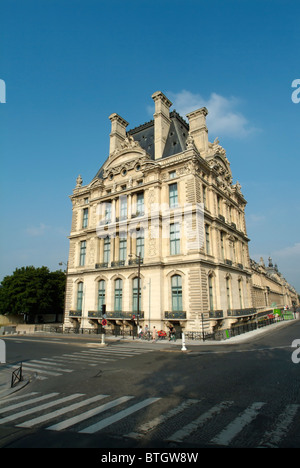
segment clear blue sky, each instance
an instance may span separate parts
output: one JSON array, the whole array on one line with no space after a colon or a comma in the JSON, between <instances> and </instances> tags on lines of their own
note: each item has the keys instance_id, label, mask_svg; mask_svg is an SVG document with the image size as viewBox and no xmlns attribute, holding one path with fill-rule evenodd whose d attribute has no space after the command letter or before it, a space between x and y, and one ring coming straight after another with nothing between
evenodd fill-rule
<instances>
[{"instance_id":1,"label":"clear blue sky","mask_svg":"<svg viewBox=\"0 0 300 468\"><path fill-rule=\"evenodd\" d=\"M1 0L0 77L6 84L6 104L0 103L1 184L0 279L23 265L48 266L53 270L68 257L68 236L71 224L71 203L69 199L79 172L86 183L90 182L108 155L110 124L108 116L115 111L129 121L130 129L151 119L153 91L161 90L172 100L177 111L183 113L205 105L210 112L208 121L210 142L217 136L227 151L235 181L239 180L248 203L247 217L251 256L255 259L271 256L286 278L300 291L300 221L299 192L300 152L300 105L292 102L292 82L300 77L300 2L296 0L148 0Z\"/></svg>"}]
</instances>

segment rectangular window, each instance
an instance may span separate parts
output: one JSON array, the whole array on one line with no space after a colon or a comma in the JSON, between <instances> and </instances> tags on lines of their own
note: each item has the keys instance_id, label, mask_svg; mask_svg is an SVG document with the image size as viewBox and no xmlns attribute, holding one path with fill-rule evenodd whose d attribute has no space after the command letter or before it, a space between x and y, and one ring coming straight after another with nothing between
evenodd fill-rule
<instances>
[{"instance_id":1,"label":"rectangular window","mask_svg":"<svg viewBox=\"0 0 300 468\"><path fill-rule=\"evenodd\" d=\"M102 307L105 303L105 282L104 280L100 280L98 284L98 311L102 311Z\"/></svg>"},{"instance_id":2,"label":"rectangular window","mask_svg":"<svg viewBox=\"0 0 300 468\"><path fill-rule=\"evenodd\" d=\"M231 310L231 294L230 283L230 279L228 278L226 278L226 283L227 299L227 306L228 310Z\"/></svg>"},{"instance_id":3,"label":"rectangular window","mask_svg":"<svg viewBox=\"0 0 300 468\"><path fill-rule=\"evenodd\" d=\"M213 280L212 276L209 276L208 281L209 279L209 297L210 307L210 311L212 311L214 310L214 306L213 291Z\"/></svg>"},{"instance_id":4,"label":"rectangular window","mask_svg":"<svg viewBox=\"0 0 300 468\"><path fill-rule=\"evenodd\" d=\"M82 241L80 244L80 266L85 266L86 250L86 241Z\"/></svg>"},{"instance_id":5,"label":"rectangular window","mask_svg":"<svg viewBox=\"0 0 300 468\"><path fill-rule=\"evenodd\" d=\"M171 281L172 293L172 311L174 312L178 312L183 310L182 295L182 280L181 276L177 275L173 276Z\"/></svg>"},{"instance_id":6,"label":"rectangular window","mask_svg":"<svg viewBox=\"0 0 300 468\"><path fill-rule=\"evenodd\" d=\"M83 223L82 225L83 229L87 228L88 226L88 210L89 212L88 208L85 208L83 211Z\"/></svg>"},{"instance_id":7,"label":"rectangular window","mask_svg":"<svg viewBox=\"0 0 300 468\"><path fill-rule=\"evenodd\" d=\"M178 190L177 183L176 183L169 185L169 204L170 208L174 208L178 206Z\"/></svg>"},{"instance_id":8,"label":"rectangular window","mask_svg":"<svg viewBox=\"0 0 300 468\"><path fill-rule=\"evenodd\" d=\"M103 261L106 265L107 264L110 262L110 256L111 242L109 237L106 237L104 241L104 250Z\"/></svg>"},{"instance_id":9,"label":"rectangular window","mask_svg":"<svg viewBox=\"0 0 300 468\"><path fill-rule=\"evenodd\" d=\"M175 223L170 225L170 255L176 255L180 254L180 225L179 223Z\"/></svg>"},{"instance_id":10,"label":"rectangular window","mask_svg":"<svg viewBox=\"0 0 300 468\"><path fill-rule=\"evenodd\" d=\"M78 311L82 312L83 304L83 284L81 281L78 285L77 294L77 311Z\"/></svg>"},{"instance_id":11,"label":"rectangular window","mask_svg":"<svg viewBox=\"0 0 300 468\"><path fill-rule=\"evenodd\" d=\"M144 233L139 233L137 238L136 241L136 255L141 257L142 260L144 257Z\"/></svg>"},{"instance_id":12,"label":"rectangular window","mask_svg":"<svg viewBox=\"0 0 300 468\"><path fill-rule=\"evenodd\" d=\"M127 238L123 237L120 237L119 246L119 260L124 262L126 261L127 251Z\"/></svg>"},{"instance_id":13,"label":"rectangular window","mask_svg":"<svg viewBox=\"0 0 300 468\"><path fill-rule=\"evenodd\" d=\"M114 303L114 308L115 312L121 312L122 310L122 281L121 279L117 279L115 282L115 289L114 294L115 292Z\"/></svg>"},{"instance_id":14,"label":"rectangular window","mask_svg":"<svg viewBox=\"0 0 300 468\"><path fill-rule=\"evenodd\" d=\"M120 216L121 220L127 219L127 197L123 197L123 195L120 199Z\"/></svg>"},{"instance_id":15,"label":"rectangular window","mask_svg":"<svg viewBox=\"0 0 300 468\"><path fill-rule=\"evenodd\" d=\"M205 185L203 185L203 203L205 208L207 208L207 190Z\"/></svg>"},{"instance_id":16,"label":"rectangular window","mask_svg":"<svg viewBox=\"0 0 300 468\"><path fill-rule=\"evenodd\" d=\"M221 254L221 259L223 260L225 259L224 244L224 234L221 230L220 234L220 238Z\"/></svg>"},{"instance_id":17,"label":"rectangular window","mask_svg":"<svg viewBox=\"0 0 300 468\"><path fill-rule=\"evenodd\" d=\"M169 178L172 179L176 178L176 171L171 171L169 174Z\"/></svg>"},{"instance_id":18,"label":"rectangular window","mask_svg":"<svg viewBox=\"0 0 300 468\"><path fill-rule=\"evenodd\" d=\"M112 218L112 206L111 202L106 202L105 205L105 221L106 223L110 223Z\"/></svg>"},{"instance_id":19,"label":"rectangular window","mask_svg":"<svg viewBox=\"0 0 300 468\"><path fill-rule=\"evenodd\" d=\"M205 225L206 244L206 252L209 256L210 254L210 229L209 225Z\"/></svg>"},{"instance_id":20,"label":"rectangular window","mask_svg":"<svg viewBox=\"0 0 300 468\"><path fill-rule=\"evenodd\" d=\"M137 215L144 215L144 193L138 193L137 196Z\"/></svg>"},{"instance_id":21,"label":"rectangular window","mask_svg":"<svg viewBox=\"0 0 300 468\"><path fill-rule=\"evenodd\" d=\"M132 307L132 311L135 312L140 312L141 310L141 286L140 284L139 293L139 311L138 308L138 278L135 278L133 281L133 288Z\"/></svg>"}]
</instances>

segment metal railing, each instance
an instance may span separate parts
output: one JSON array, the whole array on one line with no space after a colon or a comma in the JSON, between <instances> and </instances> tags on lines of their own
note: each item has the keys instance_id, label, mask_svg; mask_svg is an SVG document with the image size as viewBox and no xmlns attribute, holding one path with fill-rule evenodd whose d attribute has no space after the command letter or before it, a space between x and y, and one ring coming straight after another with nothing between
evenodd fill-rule
<instances>
[{"instance_id":1,"label":"metal railing","mask_svg":"<svg viewBox=\"0 0 300 468\"><path fill-rule=\"evenodd\" d=\"M14 371L13 370L11 384L11 388L14 388L19 382L23 381L23 375L22 362L20 366L20 367Z\"/></svg>"}]
</instances>

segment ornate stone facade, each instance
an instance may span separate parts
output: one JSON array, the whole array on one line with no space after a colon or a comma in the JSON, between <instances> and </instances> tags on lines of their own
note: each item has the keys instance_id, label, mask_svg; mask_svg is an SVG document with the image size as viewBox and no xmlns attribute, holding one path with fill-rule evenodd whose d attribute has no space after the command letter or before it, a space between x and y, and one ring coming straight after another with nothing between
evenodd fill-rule
<instances>
[{"instance_id":1,"label":"ornate stone facade","mask_svg":"<svg viewBox=\"0 0 300 468\"><path fill-rule=\"evenodd\" d=\"M155 103L154 120L126 132L128 122L116 114L111 115L110 151L108 157L90 184L84 185L80 175L72 195L73 215L68 268L65 327L98 328L102 319L102 307L105 303L108 326L112 328L124 327L130 329L136 327L139 301L139 320L142 327L147 324L158 329L166 329L170 325L190 331L212 331L243 319L255 316L254 306L266 306L260 298L261 286L253 275L253 266L250 262L245 217L246 202L238 182L234 184L229 161L218 139L210 144L206 123L207 109L203 108L187 114L188 124L176 111L170 112L171 102L159 91L152 96ZM140 298L138 302L138 265L140 261Z\"/></svg>"}]
</instances>

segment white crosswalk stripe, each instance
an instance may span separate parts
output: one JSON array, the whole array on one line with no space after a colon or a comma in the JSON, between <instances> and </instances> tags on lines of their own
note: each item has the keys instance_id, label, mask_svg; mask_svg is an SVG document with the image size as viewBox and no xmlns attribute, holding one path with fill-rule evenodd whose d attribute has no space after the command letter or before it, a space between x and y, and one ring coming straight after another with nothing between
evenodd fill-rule
<instances>
[{"instance_id":1,"label":"white crosswalk stripe","mask_svg":"<svg viewBox=\"0 0 300 468\"><path fill-rule=\"evenodd\" d=\"M57 356L45 357L38 360L36 359L30 360L23 363L23 369L26 371L36 372L38 380L45 380L51 377L59 377L66 373L70 373L74 372L74 363L77 367L81 364L85 366L94 367L100 365L104 365L140 355L154 351L154 348L141 348L138 342L136 346L124 344L119 345L113 344L105 348L96 347L95 343L91 344L87 349L71 353L67 353Z\"/></svg>"},{"instance_id":2,"label":"white crosswalk stripe","mask_svg":"<svg viewBox=\"0 0 300 468\"><path fill-rule=\"evenodd\" d=\"M165 444L203 443L215 446L242 446L247 434L251 431L251 439L256 438L255 447L280 447L288 438L294 422L297 421L300 404L281 405L280 411L268 408L274 403L256 402L251 402L243 407L232 401L224 401L214 404L208 404L205 400L191 399L183 399L172 406L172 399L165 397L136 398L132 395L116 396L104 394L90 396L80 393L76 393L69 395L55 392L46 394L31 392L26 395L16 396L0 401L0 426L13 424L17 428L28 429L41 427L49 431L58 432L66 430L80 434L95 434L114 425L110 432L119 431L119 436L139 440L146 438L150 440L163 440ZM262 427L254 421L261 415L274 414L274 422L268 417L268 427ZM160 411L165 405L169 408L166 412ZM124 425L122 430L122 421L126 419ZM138 420L134 415L139 412ZM151 406L151 411L144 411ZM122 432L125 427L127 432Z\"/></svg>"}]
</instances>

